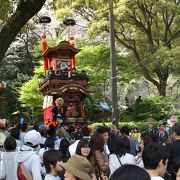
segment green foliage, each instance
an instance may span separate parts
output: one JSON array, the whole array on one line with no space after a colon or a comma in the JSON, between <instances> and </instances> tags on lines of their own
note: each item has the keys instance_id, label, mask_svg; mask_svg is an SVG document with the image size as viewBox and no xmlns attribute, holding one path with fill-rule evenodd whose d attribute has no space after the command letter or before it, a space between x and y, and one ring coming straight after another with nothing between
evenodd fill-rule
<instances>
[{"instance_id":1,"label":"green foliage","mask_svg":"<svg viewBox=\"0 0 180 180\"><path fill-rule=\"evenodd\" d=\"M12 88L12 86L11 88L8 84L6 87L6 89L3 95L4 96L4 100L1 102L0 103L0 118L11 119L12 117L12 113L16 111L17 111L18 107L20 106L18 102L17 101L17 96L18 98L17 92L14 92Z\"/></svg>"},{"instance_id":2,"label":"green foliage","mask_svg":"<svg viewBox=\"0 0 180 180\"><path fill-rule=\"evenodd\" d=\"M94 86L98 84L96 83L108 83L110 79L109 80L110 74L110 60L109 55L110 57L110 51L109 47L105 44L100 44L88 45L83 43L80 53L78 53L76 57L77 61L77 70L79 71L84 70L89 74L91 86ZM127 71L128 67L132 66L132 59L125 57L119 55L117 50L116 55L117 71L117 75L120 76L121 80L122 81L126 82L133 78L137 77L137 73L133 71L135 69L131 68L131 71Z\"/></svg>"},{"instance_id":3,"label":"green foliage","mask_svg":"<svg viewBox=\"0 0 180 180\"><path fill-rule=\"evenodd\" d=\"M156 121L165 121L172 115L179 115L179 111L176 110L176 101L173 99L165 97L161 97L157 96L159 97L150 97L145 99L141 102L136 104L130 108L121 113L120 118L123 122L138 121L147 121L149 117L150 118L154 119Z\"/></svg>"},{"instance_id":4,"label":"green foliage","mask_svg":"<svg viewBox=\"0 0 180 180\"><path fill-rule=\"evenodd\" d=\"M103 111L94 104L99 101L104 103L105 96L103 91L96 91L96 89L99 83L100 84L107 85L110 81L110 60L109 58L110 54L110 50L108 46L104 44L87 45L87 44L82 43L82 47L80 53L76 56L77 58L77 70L79 71L84 70L89 74L90 78L90 87L94 92L94 96L89 99L87 99L85 103L86 105L89 116L90 119L94 119L94 113L100 112ZM127 71L129 64L132 64L132 60L126 57L124 57L120 56L117 51L116 57L117 65L117 75L121 77L121 82L127 82L131 79L137 77L137 74L134 72L128 72L127 74ZM133 67L131 70L133 71Z\"/></svg>"},{"instance_id":5,"label":"green foliage","mask_svg":"<svg viewBox=\"0 0 180 180\"><path fill-rule=\"evenodd\" d=\"M101 44L96 46L90 45L84 46L80 52L77 56L77 70L79 71L84 70L89 74L90 78L90 82L92 86L94 86L98 83L100 83L107 80L107 78L109 75L109 74L108 70L110 65L109 58L109 48L105 45Z\"/></svg>"},{"instance_id":6,"label":"green foliage","mask_svg":"<svg viewBox=\"0 0 180 180\"><path fill-rule=\"evenodd\" d=\"M148 119L146 118L151 117L155 119L156 120L161 120L167 117L168 115L171 111L173 107L172 107L171 103L172 103L169 99L161 97L153 97L144 100L138 104L135 104L134 110L137 114L137 118Z\"/></svg>"},{"instance_id":7,"label":"green foliage","mask_svg":"<svg viewBox=\"0 0 180 180\"><path fill-rule=\"evenodd\" d=\"M18 111L22 112L24 110L23 109L18 101L18 93L19 89L25 81L26 82L33 74L34 66L36 62L32 55L32 48L36 40L36 38L30 34L27 34L30 32L26 31L28 32L19 33L17 37L18 40L14 43L12 44L3 60L0 66L0 81L4 81L7 85L6 84L7 87L5 91L5 100L4 105L0 105L3 110L3 113L0 112L0 117L4 117L11 120L11 114L14 112Z\"/></svg>"},{"instance_id":8,"label":"green foliage","mask_svg":"<svg viewBox=\"0 0 180 180\"><path fill-rule=\"evenodd\" d=\"M148 124L150 123L143 121L139 122L121 122L117 124L119 124L119 128L123 127L124 126L128 126L130 128L138 128L141 133L145 131L148 127ZM92 127L94 130L97 129L98 126L100 126L104 125L110 127L112 126L112 123L110 122L106 123L94 123L93 122ZM159 121L161 122L153 122L153 124L157 126L161 124L163 121Z\"/></svg>"},{"instance_id":9,"label":"green foliage","mask_svg":"<svg viewBox=\"0 0 180 180\"><path fill-rule=\"evenodd\" d=\"M0 25L4 25L5 22L7 22L10 16L13 12L13 3L15 3L15 0L0 0Z\"/></svg>"},{"instance_id":10,"label":"green foliage","mask_svg":"<svg viewBox=\"0 0 180 180\"><path fill-rule=\"evenodd\" d=\"M134 121L134 118L132 112L131 112L127 110L123 112L120 116L121 121L124 122L130 122Z\"/></svg>"},{"instance_id":11,"label":"green foliage","mask_svg":"<svg viewBox=\"0 0 180 180\"><path fill-rule=\"evenodd\" d=\"M41 80L42 79L40 79L35 75L32 79L25 83L23 85L20 89L20 90L19 94L20 92L19 101L20 101L22 106L28 108L38 109L42 109L43 96L40 94L39 89L39 84Z\"/></svg>"},{"instance_id":12,"label":"green foliage","mask_svg":"<svg viewBox=\"0 0 180 180\"><path fill-rule=\"evenodd\" d=\"M128 126L130 128L138 128L139 132L141 133L145 132L145 131L148 127L149 122L143 121L139 121L141 122L120 122L118 123L119 127L120 128L124 126ZM92 123L91 125L94 130L96 130L99 126L103 126L112 127L112 123L111 122L103 123L99 123L95 122L97 123ZM167 122L165 121L159 121L157 122L153 122L152 124L157 127L164 122Z\"/></svg>"},{"instance_id":13,"label":"green foliage","mask_svg":"<svg viewBox=\"0 0 180 180\"><path fill-rule=\"evenodd\" d=\"M103 108L99 106L96 105L97 102L104 102L105 100L105 96L101 93L98 92L94 93L94 95L90 95L92 96L86 98L84 104L85 104L85 108L88 113L88 119L91 121L95 119L97 120L95 116L96 113L101 113L103 112Z\"/></svg>"},{"instance_id":14,"label":"green foliage","mask_svg":"<svg viewBox=\"0 0 180 180\"><path fill-rule=\"evenodd\" d=\"M99 110L96 105L94 100L90 97L89 97L85 99L85 108L88 113L88 119L91 119L89 120L94 119L94 113Z\"/></svg>"}]
</instances>

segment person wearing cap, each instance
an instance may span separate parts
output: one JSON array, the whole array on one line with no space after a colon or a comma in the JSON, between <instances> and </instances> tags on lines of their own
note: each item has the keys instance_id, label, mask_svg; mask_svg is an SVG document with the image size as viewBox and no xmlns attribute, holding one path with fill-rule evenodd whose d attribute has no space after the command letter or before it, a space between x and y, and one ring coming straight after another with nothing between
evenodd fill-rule
<instances>
[{"instance_id":1,"label":"person wearing cap","mask_svg":"<svg viewBox=\"0 0 180 180\"><path fill-rule=\"evenodd\" d=\"M89 161L85 158L81 156L77 155L73 155L67 162L68 163L65 163L61 162L60 164L65 170L64 179L67 180L92 180L91 173L90 175L91 169L91 165Z\"/></svg>"},{"instance_id":2,"label":"person wearing cap","mask_svg":"<svg viewBox=\"0 0 180 180\"><path fill-rule=\"evenodd\" d=\"M41 138L41 137L40 133L35 130L30 130L32 131L28 131L24 138L24 142L25 144L23 145L18 153L17 158L18 162L22 162L23 164L32 175L33 179L36 180L42 180L41 174L41 170L40 157L36 154L36 150L40 142Z\"/></svg>"}]
</instances>

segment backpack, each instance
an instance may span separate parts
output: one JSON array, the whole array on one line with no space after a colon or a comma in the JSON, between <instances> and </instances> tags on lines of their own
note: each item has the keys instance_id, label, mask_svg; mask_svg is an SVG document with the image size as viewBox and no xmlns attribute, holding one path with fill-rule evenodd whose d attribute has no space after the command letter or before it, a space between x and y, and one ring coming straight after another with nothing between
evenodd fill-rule
<instances>
[{"instance_id":1,"label":"backpack","mask_svg":"<svg viewBox=\"0 0 180 180\"><path fill-rule=\"evenodd\" d=\"M23 164L22 162L18 162L17 173L18 180L33 180L33 178L31 174L28 170Z\"/></svg>"},{"instance_id":2,"label":"backpack","mask_svg":"<svg viewBox=\"0 0 180 180\"><path fill-rule=\"evenodd\" d=\"M6 172L5 167L3 161L3 152L1 152L0 161L0 180L4 180L6 176Z\"/></svg>"}]
</instances>

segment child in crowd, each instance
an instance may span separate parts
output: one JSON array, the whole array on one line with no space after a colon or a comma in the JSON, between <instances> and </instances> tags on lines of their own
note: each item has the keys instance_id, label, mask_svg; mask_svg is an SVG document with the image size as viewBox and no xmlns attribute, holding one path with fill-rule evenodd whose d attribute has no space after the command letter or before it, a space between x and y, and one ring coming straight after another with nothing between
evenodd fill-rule
<instances>
[{"instance_id":1,"label":"child in crowd","mask_svg":"<svg viewBox=\"0 0 180 180\"><path fill-rule=\"evenodd\" d=\"M57 150L56 150L50 149L52 150L45 151L43 155L43 160L47 175L46 173L46 175L44 180L60 180L62 179L58 176L58 172L62 171L63 169L60 164L60 163L62 160L62 154Z\"/></svg>"}]
</instances>

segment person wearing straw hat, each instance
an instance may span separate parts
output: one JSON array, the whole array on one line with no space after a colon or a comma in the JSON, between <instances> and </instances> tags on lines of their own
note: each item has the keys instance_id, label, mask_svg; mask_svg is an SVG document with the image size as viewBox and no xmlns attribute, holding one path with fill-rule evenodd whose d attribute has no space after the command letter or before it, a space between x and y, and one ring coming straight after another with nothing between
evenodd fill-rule
<instances>
[{"instance_id":1,"label":"person wearing straw hat","mask_svg":"<svg viewBox=\"0 0 180 180\"><path fill-rule=\"evenodd\" d=\"M67 162L68 163L65 163L61 162L60 164L65 170L64 179L67 180L92 180L90 173L91 169L91 165L89 161L85 158L81 156L77 155L73 155Z\"/></svg>"}]
</instances>

